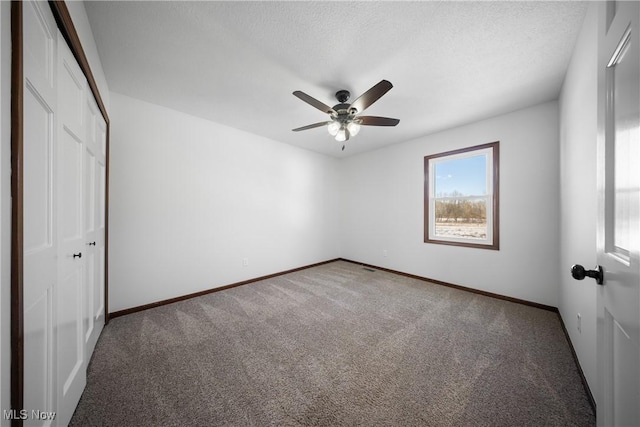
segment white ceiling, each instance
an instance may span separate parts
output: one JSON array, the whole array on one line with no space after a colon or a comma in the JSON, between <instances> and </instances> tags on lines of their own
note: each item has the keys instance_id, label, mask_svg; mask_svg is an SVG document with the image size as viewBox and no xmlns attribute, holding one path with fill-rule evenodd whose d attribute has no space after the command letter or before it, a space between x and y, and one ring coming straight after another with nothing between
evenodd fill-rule
<instances>
[{"instance_id":1,"label":"white ceiling","mask_svg":"<svg viewBox=\"0 0 640 427\"><path fill-rule=\"evenodd\" d=\"M90 1L85 4L110 90L171 108L272 139L338 157L403 142L444 129L548 101L557 99L575 41L586 11L586 3L574 1L528 2L484 1L462 2L437 1L411 2L354 1L344 2L217 1L203 2L173 1L157 2ZM328 116L291 95L298 89L331 106L337 103L333 93L342 88L352 92L351 101L382 79L390 80L395 87L368 109L365 114L401 119L397 127L364 127L358 135L349 141L344 153L323 127L294 133L293 128L325 120Z\"/></svg>"}]
</instances>

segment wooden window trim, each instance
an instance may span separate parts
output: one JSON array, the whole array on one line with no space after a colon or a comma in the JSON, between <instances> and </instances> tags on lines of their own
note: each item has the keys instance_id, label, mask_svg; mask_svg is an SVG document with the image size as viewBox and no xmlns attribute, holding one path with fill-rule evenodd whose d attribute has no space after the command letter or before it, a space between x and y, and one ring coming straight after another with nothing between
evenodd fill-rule
<instances>
[{"instance_id":1,"label":"wooden window trim","mask_svg":"<svg viewBox=\"0 0 640 427\"><path fill-rule=\"evenodd\" d=\"M430 155L424 157L424 242L437 244L495 250L499 250L499 145L499 141L489 143ZM488 244L448 241L430 238L429 233L430 203L429 180L430 175L429 164L431 159L472 152L491 147L493 155L493 168L491 175L493 182L492 215L493 240L492 244Z\"/></svg>"}]
</instances>

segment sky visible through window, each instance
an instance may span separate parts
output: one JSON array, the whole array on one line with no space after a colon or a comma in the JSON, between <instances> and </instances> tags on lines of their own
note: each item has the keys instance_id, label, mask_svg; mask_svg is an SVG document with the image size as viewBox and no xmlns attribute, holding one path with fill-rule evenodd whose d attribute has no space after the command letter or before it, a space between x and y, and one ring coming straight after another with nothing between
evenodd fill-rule
<instances>
[{"instance_id":1,"label":"sky visible through window","mask_svg":"<svg viewBox=\"0 0 640 427\"><path fill-rule=\"evenodd\" d=\"M479 195L483 195L487 193L486 184L486 155L481 155L435 163L435 196L444 196L451 195L456 192L466 196Z\"/></svg>"}]
</instances>

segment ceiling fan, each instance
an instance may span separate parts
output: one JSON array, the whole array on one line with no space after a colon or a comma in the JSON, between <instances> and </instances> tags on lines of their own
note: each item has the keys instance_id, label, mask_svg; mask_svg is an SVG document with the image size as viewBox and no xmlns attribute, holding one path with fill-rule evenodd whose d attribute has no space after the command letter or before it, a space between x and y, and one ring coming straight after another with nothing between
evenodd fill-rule
<instances>
[{"instance_id":1,"label":"ceiling fan","mask_svg":"<svg viewBox=\"0 0 640 427\"><path fill-rule=\"evenodd\" d=\"M390 90L393 86L388 80L382 80L371 88L350 104L345 103L350 99L350 92L346 90L338 90L335 95L339 103L332 107L323 103L301 91L294 91L293 95L312 106L330 115L330 120L316 123L293 129L294 132L320 127L326 125L329 133L339 142L345 142L351 137L357 135L362 125L369 126L395 126L399 123L399 119L373 116L358 116L362 112ZM341 149L344 150L344 144Z\"/></svg>"}]
</instances>

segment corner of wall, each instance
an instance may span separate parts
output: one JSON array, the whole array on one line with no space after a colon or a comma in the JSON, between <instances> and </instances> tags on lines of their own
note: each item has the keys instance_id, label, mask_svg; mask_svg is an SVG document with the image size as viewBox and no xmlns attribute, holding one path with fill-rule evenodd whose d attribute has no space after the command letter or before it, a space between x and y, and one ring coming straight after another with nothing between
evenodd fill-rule
<instances>
[{"instance_id":1,"label":"corner of wall","mask_svg":"<svg viewBox=\"0 0 640 427\"><path fill-rule=\"evenodd\" d=\"M559 301L558 308L586 379L593 394L597 387L596 333L597 312L596 287L573 280L568 271L572 264L595 265L597 257L596 240L597 203L596 199L597 91L597 38L598 4L593 2L589 7L568 68L559 101L560 137L560 249ZM595 197L583 197L592 193Z\"/></svg>"},{"instance_id":2,"label":"corner of wall","mask_svg":"<svg viewBox=\"0 0 640 427\"><path fill-rule=\"evenodd\" d=\"M558 300L558 194L559 166L557 161L558 147L558 101L549 101L544 103L422 137L341 160L342 210L341 223L342 257L423 277L555 307ZM500 251L494 251L423 243L424 156L494 141L500 140ZM531 268L531 258L545 266L539 274L522 278L520 272ZM550 201L541 212L537 200ZM487 274L478 275L477 270Z\"/></svg>"},{"instance_id":3,"label":"corner of wall","mask_svg":"<svg viewBox=\"0 0 640 427\"><path fill-rule=\"evenodd\" d=\"M109 310L117 311L202 291L338 257L338 198L333 191L340 187L335 175L337 161L331 157L262 137L194 116L113 92L112 99L111 167L114 172L110 175L109 294ZM143 255L131 256L142 240L149 243Z\"/></svg>"}]
</instances>

